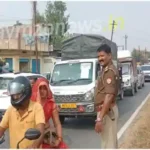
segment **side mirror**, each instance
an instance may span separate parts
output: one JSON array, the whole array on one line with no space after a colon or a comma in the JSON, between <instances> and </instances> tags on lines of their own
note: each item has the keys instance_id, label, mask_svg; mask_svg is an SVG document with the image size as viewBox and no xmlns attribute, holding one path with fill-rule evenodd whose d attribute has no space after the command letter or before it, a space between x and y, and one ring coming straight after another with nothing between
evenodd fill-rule
<instances>
[{"instance_id":1,"label":"side mirror","mask_svg":"<svg viewBox=\"0 0 150 150\"><path fill-rule=\"evenodd\" d=\"M25 133L24 137L17 143L17 149L19 149L19 144L25 139L31 140L35 140L39 138L41 135L40 131L36 129L31 128L29 129L25 132Z\"/></svg>"},{"instance_id":2,"label":"side mirror","mask_svg":"<svg viewBox=\"0 0 150 150\"><path fill-rule=\"evenodd\" d=\"M25 139L32 140L38 139L41 135L40 131L36 129L31 129L33 128L29 129L28 129L25 134Z\"/></svg>"}]
</instances>

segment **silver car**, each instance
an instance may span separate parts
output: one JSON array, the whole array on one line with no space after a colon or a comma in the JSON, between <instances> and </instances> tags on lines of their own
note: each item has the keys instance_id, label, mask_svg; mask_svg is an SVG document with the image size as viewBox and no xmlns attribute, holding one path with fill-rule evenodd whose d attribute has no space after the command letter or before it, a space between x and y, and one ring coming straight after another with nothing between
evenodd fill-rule
<instances>
[{"instance_id":1,"label":"silver car","mask_svg":"<svg viewBox=\"0 0 150 150\"><path fill-rule=\"evenodd\" d=\"M150 64L145 64L147 65L142 65L141 68L142 72L144 73L145 81L150 81Z\"/></svg>"}]
</instances>

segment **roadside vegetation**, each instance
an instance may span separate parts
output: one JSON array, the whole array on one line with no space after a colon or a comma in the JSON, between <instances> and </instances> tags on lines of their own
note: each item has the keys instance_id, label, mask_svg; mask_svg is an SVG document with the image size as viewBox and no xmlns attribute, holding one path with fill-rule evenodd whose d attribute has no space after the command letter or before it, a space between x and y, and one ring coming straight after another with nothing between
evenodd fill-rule
<instances>
[{"instance_id":1,"label":"roadside vegetation","mask_svg":"<svg viewBox=\"0 0 150 150\"><path fill-rule=\"evenodd\" d=\"M127 130L124 135L120 145L119 148L122 149L139 149L145 149L150 148L150 97L149 99L143 107L137 116L134 121Z\"/></svg>"}]
</instances>

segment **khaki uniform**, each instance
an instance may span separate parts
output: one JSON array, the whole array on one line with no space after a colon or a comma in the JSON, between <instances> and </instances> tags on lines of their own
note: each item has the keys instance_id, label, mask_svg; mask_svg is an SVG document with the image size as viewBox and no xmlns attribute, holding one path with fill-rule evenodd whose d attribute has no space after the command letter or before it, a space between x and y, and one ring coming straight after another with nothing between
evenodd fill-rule
<instances>
[{"instance_id":1,"label":"khaki uniform","mask_svg":"<svg viewBox=\"0 0 150 150\"><path fill-rule=\"evenodd\" d=\"M104 125L103 131L99 134L101 134L101 148L104 149L109 149L109 148L113 149L117 148L118 144L117 143L117 131L118 113L118 109L116 103L116 98L118 93L119 79L119 74L117 68L113 65L112 61L109 65L102 70L100 77L98 80L96 89L95 90L95 104L98 109L103 103L105 99L106 94L111 94L115 95L115 98L114 98L109 112L105 115L103 123ZM100 110L99 108L99 110L97 114L97 116L99 116Z\"/></svg>"}]
</instances>

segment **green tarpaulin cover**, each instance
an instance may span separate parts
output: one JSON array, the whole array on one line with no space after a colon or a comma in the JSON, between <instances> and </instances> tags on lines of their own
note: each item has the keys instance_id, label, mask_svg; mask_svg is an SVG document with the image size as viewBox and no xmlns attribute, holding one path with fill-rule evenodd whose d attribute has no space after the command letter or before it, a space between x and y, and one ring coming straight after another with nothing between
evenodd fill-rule
<instances>
[{"instance_id":1,"label":"green tarpaulin cover","mask_svg":"<svg viewBox=\"0 0 150 150\"><path fill-rule=\"evenodd\" d=\"M84 59L93 58L97 58L97 51L98 47L99 47L103 44L108 44L111 48L113 59L116 60L117 58L117 47L116 43L112 42L104 37L100 35L88 34L80 34L63 42L63 45L61 50L62 54L61 53L62 60L75 59Z\"/></svg>"}]
</instances>

